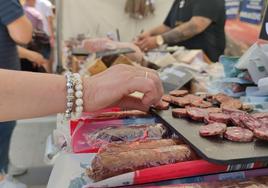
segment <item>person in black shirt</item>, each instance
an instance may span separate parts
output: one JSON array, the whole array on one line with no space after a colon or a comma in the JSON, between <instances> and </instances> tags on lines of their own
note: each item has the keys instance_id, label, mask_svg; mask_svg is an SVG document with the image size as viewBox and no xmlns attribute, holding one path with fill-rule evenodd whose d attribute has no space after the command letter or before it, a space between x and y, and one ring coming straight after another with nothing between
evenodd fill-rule
<instances>
[{"instance_id":1,"label":"person in black shirt","mask_svg":"<svg viewBox=\"0 0 268 188\"><path fill-rule=\"evenodd\" d=\"M149 49L156 48L164 43L170 45L176 45L183 46L189 49L202 49L211 60L215 62L218 61L219 56L224 53L225 45L225 34L224 29L226 16L225 13L225 0L175 0L168 15L163 24L149 31L145 32L138 36L136 43L143 51L148 51Z\"/></svg>"}]
</instances>

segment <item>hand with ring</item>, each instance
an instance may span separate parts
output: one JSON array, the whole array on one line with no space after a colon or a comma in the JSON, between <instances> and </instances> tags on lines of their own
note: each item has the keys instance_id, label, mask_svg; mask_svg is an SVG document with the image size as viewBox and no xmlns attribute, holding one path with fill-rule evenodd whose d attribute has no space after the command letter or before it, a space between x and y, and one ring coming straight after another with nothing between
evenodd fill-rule
<instances>
[{"instance_id":1,"label":"hand with ring","mask_svg":"<svg viewBox=\"0 0 268 188\"><path fill-rule=\"evenodd\" d=\"M89 78L85 78L84 85L86 91L84 100L86 104L86 111L94 111L108 107L119 106L123 108L136 109L146 111L148 110L150 106L158 104L163 94L163 89L162 84L157 72L148 68L128 66L129 65L116 65L97 75ZM135 92L139 92L145 95L140 99L129 95Z\"/></svg>"}]
</instances>

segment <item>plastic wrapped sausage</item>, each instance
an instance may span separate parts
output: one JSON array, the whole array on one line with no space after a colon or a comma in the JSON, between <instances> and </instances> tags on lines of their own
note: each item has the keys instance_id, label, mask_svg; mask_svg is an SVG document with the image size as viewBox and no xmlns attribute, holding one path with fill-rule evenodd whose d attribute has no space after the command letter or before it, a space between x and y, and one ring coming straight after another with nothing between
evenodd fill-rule
<instances>
[{"instance_id":1,"label":"plastic wrapped sausage","mask_svg":"<svg viewBox=\"0 0 268 188\"><path fill-rule=\"evenodd\" d=\"M109 154L105 153L99 154L94 158L91 165L91 169L87 169L87 175L95 181L100 181L104 179L125 173L147 168L170 164L190 160L193 158L193 153L189 147L185 145L174 145L167 147L161 147L153 149L148 149L132 150L125 152L113 153Z\"/></svg>"},{"instance_id":2,"label":"plastic wrapped sausage","mask_svg":"<svg viewBox=\"0 0 268 188\"><path fill-rule=\"evenodd\" d=\"M154 125L144 125L117 127L109 127L99 130L96 131L87 135L89 144L95 143L101 141L109 142L124 141L133 141L151 139L160 139L165 137L167 133L167 129L161 124L158 124Z\"/></svg>"},{"instance_id":3,"label":"plastic wrapped sausage","mask_svg":"<svg viewBox=\"0 0 268 188\"><path fill-rule=\"evenodd\" d=\"M99 153L117 153L131 150L148 149L152 149L161 147L165 147L175 145L183 144L183 142L177 139L161 139L159 140L146 140L134 142L118 142L110 143L100 148Z\"/></svg>"}]
</instances>

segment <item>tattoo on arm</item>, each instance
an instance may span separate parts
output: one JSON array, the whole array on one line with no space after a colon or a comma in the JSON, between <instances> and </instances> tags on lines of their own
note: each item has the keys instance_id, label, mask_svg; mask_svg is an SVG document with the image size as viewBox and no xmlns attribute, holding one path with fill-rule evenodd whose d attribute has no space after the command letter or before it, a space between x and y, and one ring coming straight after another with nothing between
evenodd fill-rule
<instances>
[{"instance_id":1,"label":"tattoo on arm","mask_svg":"<svg viewBox=\"0 0 268 188\"><path fill-rule=\"evenodd\" d=\"M189 23L185 23L176 28L173 29L163 34L162 36L166 44L171 45L178 44L176 43L181 42L193 37L194 36L199 33L198 30L198 26L196 24L188 22Z\"/></svg>"}]
</instances>

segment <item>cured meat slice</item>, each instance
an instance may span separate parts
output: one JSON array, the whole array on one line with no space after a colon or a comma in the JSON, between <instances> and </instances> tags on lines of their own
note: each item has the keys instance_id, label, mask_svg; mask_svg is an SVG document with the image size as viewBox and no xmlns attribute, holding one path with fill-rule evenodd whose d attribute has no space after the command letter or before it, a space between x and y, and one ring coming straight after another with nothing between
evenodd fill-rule
<instances>
[{"instance_id":1,"label":"cured meat slice","mask_svg":"<svg viewBox=\"0 0 268 188\"><path fill-rule=\"evenodd\" d=\"M225 132L227 127L226 124L222 123L213 123L211 124L210 124L203 126L200 127L199 132L200 135L205 137L212 136L221 135Z\"/></svg>"},{"instance_id":2,"label":"cured meat slice","mask_svg":"<svg viewBox=\"0 0 268 188\"><path fill-rule=\"evenodd\" d=\"M184 145L173 145L173 146L150 149L130 150L126 152L113 153L109 154L97 154L93 160L91 165L91 169L87 169L86 174L95 181L99 181L107 178L119 175L125 173L152 167L163 165L171 164L184 161L192 160L194 157L194 153L188 146Z\"/></svg>"},{"instance_id":3,"label":"cured meat slice","mask_svg":"<svg viewBox=\"0 0 268 188\"><path fill-rule=\"evenodd\" d=\"M227 95L222 93L219 93L217 94L212 97L213 101L214 101L221 104L222 103L226 101L233 99Z\"/></svg>"},{"instance_id":4,"label":"cured meat slice","mask_svg":"<svg viewBox=\"0 0 268 188\"><path fill-rule=\"evenodd\" d=\"M189 108L186 108L188 116L192 119L196 121L204 121L204 119L208 114L206 110L201 108L191 107L187 107Z\"/></svg>"},{"instance_id":5,"label":"cured meat slice","mask_svg":"<svg viewBox=\"0 0 268 188\"><path fill-rule=\"evenodd\" d=\"M221 108L211 107L209 108L208 108L205 110L209 113L218 113L222 112L222 109Z\"/></svg>"},{"instance_id":6,"label":"cured meat slice","mask_svg":"<svg viewBox=\"0 0 268 188\"><path fill-rule=\"evenodd\" d=\"M249 114L244 114L246 115L241 115L239 116L240 120L240 122L242 122L245 127L246 128L247 128L253 131L253 130L262 126L262 123L260 121Z\"/></svg>"},{"instance_id":7,"label":"cured meat slice","mask_svg":"<svg viewBox=\"0 0 268 188\"><path fill-rule=\"evenodd\" d=\"M251 142L253 140L253 136L254 136L253 132L247 129L246 129L239 127L228 127L225 133L224 132L224 137L229 140L231 141L238 142Z\"/></svg>"},{"instance_id":8,"label":"cured meat slice","mask_svg":"<svg viewBox=\"0 0 268 188\"><path fill-rule=\"evenodd\" d=\"M209 116L209 120L220 123L223 123L228 124L230 120L230 115L222 113L210 113Z\"/></svg>"},{"instance_id":9,"label":"cured meat slice","mask_svg":"<svg viewBox=\"0 0 268 188\"><path fill-rule=\"evenodd\" d=\"M265 125L268 126L268 118L264 118L260 119L260 122L263 124L261 125Z\"/></svg>"},{"instance_id":10,"label":"cured meat slice","mask_svg":"<svg viewBox=\"0 0 268 188\"><path fill-rule=\"evenodd\" d=\"M222 107L222 111L227 114L236 113L246 113L244 111L232 108L226 107Z\"/></svg>"},{"instance_id":11,"label":"cured meat slice","mask_svg":"<svg viewBox=\"0 0 268 188\"><path fill-rule=\"evenodd\" d=\"M254 136L259 139L268 141L268 128L267 126L264 126L254 129Z\"/></svg>"},{"instance_id":12,"label":"cured meat slice","mask_svg":"<svg viewBox=\"0 0 268 188\"><path fill-rule=\"evenodd\" d=\"M172 112L173 117L180 118L184 118L188 117L188 114L186 109L184 108L175 108L177 109L173 109Z\"/></svg>"},{"instance_id":13,"label":"cured meat slice","mask_svg":"<svg viewBox=\"0 0 268 188\"><path fill-rule=\"evenodd\" d=\"M227 107L230 108L237 109L241 109L242 108L242 104L240 100L236 99L230 99L232 100L225 101L222 103L221 104L221 108Z\"/></svg>"},{"instance_id":14,"label":"cured meat slice","mask_svg":"<svg viewBox=\"0 0 268 188\"><path fill-rule=\"evenodd\" d=\"M168 110L169 108L169 103L164 101L161 101L157 106L156 104L155 109L160 110Z\"/></svg>"},{"instance_id":15,"label":"cured meat slice","mask_svg":"<svg viewBox=\"0 0 268 188\"><path fill-rule=\"evenodd\" d=\"M230 113L230 122L235 126L236 126L240 127L245 128L244 124L240 121L240 116L244 116L246 114L238 112L232 112L234 113Z\"/></svg>"},{"instance_id":16,"label":"cured meat slice","mask_svg":"<svg viewBox=\"0 0 268 188\"><path fill-rule=\"evenodd\" d=\"M180 107L184 107L190 104L190 100L184 97L172 97L171 99L171 103Z\"/></svg>"},{"instance_id":17,"label":"cured meat slice","mask_svg":"<svg viewBox=\"0 0 268 188\"><path fill-rule=\"evenodd\" d=\"M186 99L190 100L190 102L196 101L200 101L204 100L204 97L200 96L198 96L191 94L186 95L184 98L188 98Z\"/></svg>"},{"instance_id":18,"label":"cured meat slice","mask_svg":"<svg viewBox=\"0 0 268 188\"><path fill-rule=\"evenodd\" d=\"M206 116L204 119L204 123L207 124L211 124L216 122L211 120L210 121L209 116Z\"/></svg>"},{"instance_id":19,"label":"cured meat slice","mask_svg":"<svg viewBox=\"0 0 268 188\"><path fill-rule=\"evenodd\" d=\"M148 116L148 113L137 110L129 110L127 111L111 112L106 112L99 114L98 115L93 118L95 119L120 119L130 117L139 117Z\"/></svg>"},{"instance_id":20,"label":"cured meat slice","mask_svg":"<svg viewBox=\"0 0 268 188\"><path fill-rule=\"evenodd\" d=\"M100 148L98 153L113 153L126 152L131 150L148 149L152 149L161 147L165 147L175 145L183 144L183 142L179 140L175 139L161 139L159 140L147 140L132 142L116 142L107 144Z\"/></svg>"},{"instance_id":21,"label":"cured meat slice","mask_svg":"<svg viewBox=\"0 0 268 188\"><path fill-rule=\"evenodd\" d=\"M170 95L163 95L162 97L162 101L164 101L170 103L171 103L172 100Z\"/></svg>"},{"instance_id":22,"label":"cured meat slice","mask_svg":"<svg viewBox=\"0 0 268 188\"><path fill-rule=\"evenodd\" d=\"M268 118L268 112L263 112L259 113L256 113L252 114L253 117L257 119L259 119Z\"/></svg>"},{"instance_id":23,"label":"cured meat slice","mask_svg":"<svg viewBox=\"0 0 268 188\"><path fill-rule=\"evenodd\" d=\"M197 100L193 100L195 101L191 101L191 105L195 107L203 108L207 108L212 107L212 103L202 100L197 101L199 100Z\"/></svg>"},{"instance_id":24,"label":"cured meat slice","mask_svg":"<svg viewBox=\"0 0 268 188\"><path fill-rule=\"evenodd\" d=\"M188 90L174 90L168 93L172 96L178 97L182 97L188 94L189 93Z\"/></svg>"}]
</instances>

